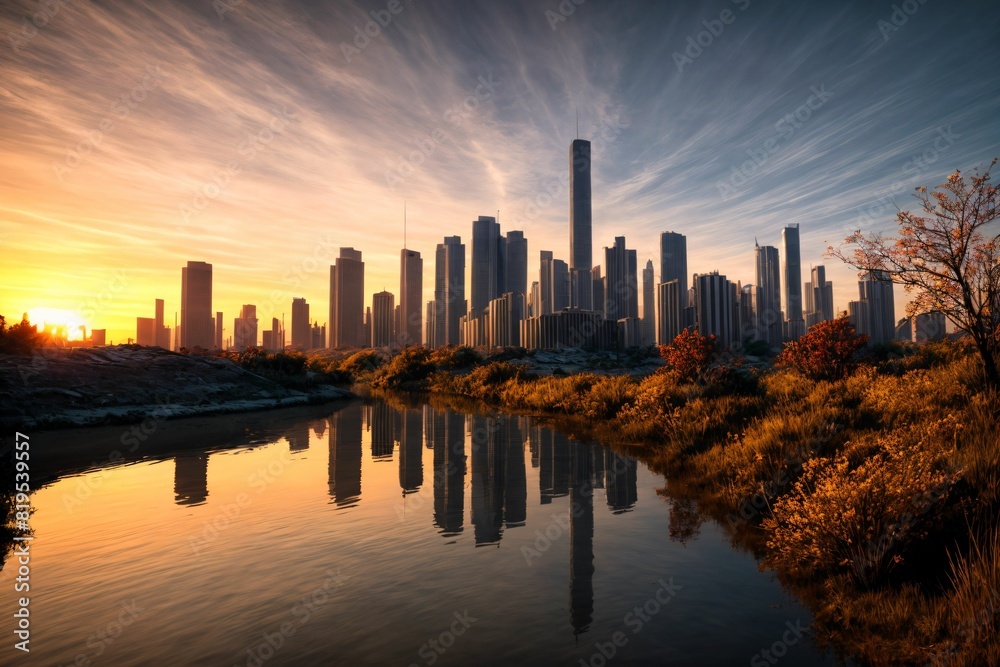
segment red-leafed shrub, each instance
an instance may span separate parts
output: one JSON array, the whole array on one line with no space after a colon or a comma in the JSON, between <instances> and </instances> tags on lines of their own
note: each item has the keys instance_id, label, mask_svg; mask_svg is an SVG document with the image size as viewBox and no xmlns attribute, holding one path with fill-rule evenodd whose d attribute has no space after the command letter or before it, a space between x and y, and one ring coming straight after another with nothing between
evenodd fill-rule
<instances>
[{"instance_id":1,"label":"red-leafed shrub","mask_svg":"<svg viewBox=\"0 0 1000 667\"><path fill-rule=\"evenodd\" d=\"M668 344L660 346L660 354L670 372L674 375L678 382L692 382L706 379L707 374L716 360L717 346L715 335L705 336L694 330L686 328Z\"/></svg>"},{"instance_id":2,"label":"red-leafed shrub","mask_svg":"<svg viewBox=\"0 0 1000 667\"><path fill-rule=\"evenodd\" d=\"M868 336L858 336L846 316L836 319L819 323L810 328L809 332L798 340L786 345L775 361L777 365L793 367L805 375L815 380L837 380L845 377L851 373L857 365L859 351L867 344Z\"/></svg>"}]
</instances>

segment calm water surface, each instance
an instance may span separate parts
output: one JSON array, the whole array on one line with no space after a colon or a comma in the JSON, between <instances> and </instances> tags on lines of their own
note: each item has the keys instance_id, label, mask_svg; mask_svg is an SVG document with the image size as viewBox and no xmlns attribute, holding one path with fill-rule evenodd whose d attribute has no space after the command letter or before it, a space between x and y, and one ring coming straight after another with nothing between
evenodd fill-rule
<instances>
[{"instance_id":1,"label":"calm water surface","mask_svg":"<svg viewBox=\"0 0 1000 667\"><path fill-rule=\"evenodd\" d=\"M780 666L837 664L789 627L809 627L810 614L746 553L734 551L723 529L709 520L686 542L670 538L672 502L657 492L665 481L635 460L598 445L579 443L526 417L491 416L359 401L269 426L266 414L255 438L237 435L210 442L201 427L188 429L183 450L115 466L96 460L82 473L55 472L33 496L32 651L20 665L494 665L723 665L772 664L757 655L779 641ZM83 430L62 435L81 457L96 435ZM146 450L181 427L167 423L142 443ZM14 609L10 563L2 581L4 608ZM44 457L45 433L32 438L32 458ZM13 664L12 639L2 647L3 664ZM4 636L11 637L12 624L4 614ZM684 513L674 507L675 528Z\"/></svg>"}]
</instances>

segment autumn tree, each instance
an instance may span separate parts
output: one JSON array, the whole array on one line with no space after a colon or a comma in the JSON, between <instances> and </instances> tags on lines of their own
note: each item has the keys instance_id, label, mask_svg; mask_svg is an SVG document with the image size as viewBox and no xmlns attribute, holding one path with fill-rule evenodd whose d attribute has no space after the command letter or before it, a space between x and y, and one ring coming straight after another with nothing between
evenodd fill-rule
<instances>
[{"instance_id":1,"label":"autumn tree","mask_svg":"<svg viewBox=\"0 0 1000 667\"><path fill-rule=\"evenodd\" d=\"M703 379L715 360L717 348L715 335L705 336L694 330L686 328L668 344L660 346L660 354L669 370L676 375L677 379L682 382L689 382Z\"/></svg>"},{"instance_id":2,"label":"autumn tree","mask_svg":"<svg viewBox=\"0 0 1000 667\"><path fill-rule=\"evenodd\" d=\"M814 380L837 380L846 376L856 367L859 354L867 342L868 336L858 336L847 317L841 317L834 320L821 322L811 327L808 333L797 340L787 344L775 360L776 365L791 366Z\"/></svg>"},{"instance_id":3,"label":"autumn tree","mask_svg":"<svg viewBox=\"0 0 1000 667\"><path fill-rule=\"evenodd\" d=\"M902 284L913 297L907 308L908 316L936 310L944 314L956 328L971 337L981 358L987 382L991 387L1000 388L1000 236L996 228L989 230L988 225L997 220L1000 195L996 186L990 182L990 171L997 162L996 157L983 172L968 179L957 170L931 192L924 186L916 188L915 196L922 206L922 212L900 211L897 215L898 237L887 237L878 232L863 234L860 230L849 236L839 248L828 247L827 254L840 259L863 273L883 270L895 283Z\"/></svg>"}]
</instances>

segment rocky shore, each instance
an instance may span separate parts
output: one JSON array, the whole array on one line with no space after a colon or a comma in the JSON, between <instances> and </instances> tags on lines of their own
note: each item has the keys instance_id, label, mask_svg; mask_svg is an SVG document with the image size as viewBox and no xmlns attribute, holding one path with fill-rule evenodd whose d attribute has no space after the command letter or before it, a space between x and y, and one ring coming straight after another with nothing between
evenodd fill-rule
<instances>
[{"instance_id":1,"label":"rocky shore","mask_svg":"<svg viewBox=\"0 0 1000 667\"><path fill-rule=\"evenodd\" d=\"M354 396L347 388L310 381L311 374L293 388L245 370L231 360L206 355L180 354L153 347L120 345L111 347L35 350L31 356L0 354L0 430L65 428L111 424L136 423L155 415L159 419L253 411L282 407L323 403Z\"/></svg>"}]
</instances>

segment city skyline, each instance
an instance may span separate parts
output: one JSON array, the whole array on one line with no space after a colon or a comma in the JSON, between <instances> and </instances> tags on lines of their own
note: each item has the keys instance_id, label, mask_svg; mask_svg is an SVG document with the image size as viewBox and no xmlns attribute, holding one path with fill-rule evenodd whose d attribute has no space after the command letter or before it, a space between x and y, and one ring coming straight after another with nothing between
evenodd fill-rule
<instances>
[{"instance_id":1,"label":"city skyline","mask_svg":"<svg viewBox=\"0 0 1000 667\"><path fill-rule=\"evenodd\" d=\"M213 309L230 322L243 303L258 303L261 320L290 315L291 298L302 297L321 311L329 292L324 272L342 246L360 248L370 267L364 303L383 285L396 285L404 199L409 206L409 246L428 258L446 233L468 234L465 221L498 210L502 228L522 230L532 243L527 265L533 267L542 248L569 262L566 148L577 135L593 145L593 236L598 248L624 234L641 263L654 259L659 232L671 228L689 236L690 273L717 270L747 282L755 271L747 247L755 236L775 247L785 224L801 223L802 274L825 262L838 313L856 296L854 272L821 256L855 228L891 229L895 202L908 209L912 187L937 184L956 167L968 171L992 157L999 125L998 101L988 95L1000 73L963 64L967 53L996 53L995 18L986 5L922 6L900 26L880 27L892 15L892 5L796 6L792 11L734 2L735 20L693 59L684 55L688 42L716 17L705 8L612 7L593 1L553 23L540 5L512 5L503 11L482 3L445 8L405 3L393 22L356 53L343 50L370 18L368 5L257 7L241 4L121 8L113 13L91 5L63 5L31 38L17 38L35 5L13 1L0 12L0 34L13 36L0 52L0 66L11 91L0 108L9 137L0 192L5 261L0 306L9 318L24 312L74 317L118 342L135 334L135 320L155 297L165 299L168 324L181 309L179 292L162 290L164 279L193 257L215 266ZM97 62L122 47L135 57L115 70L62 63L68 51L80 63ZM794 60L769 62L767 45L778 36ZM434 298L433 262L425 262L421 304ZM742 48L762 53L752 68L769 72L766 86L740 55ZM963 35L962 50L935 38L942 30ZM633 49L607 39L627 28L634 32ZM52 85L42 87L34 73L46 70ZM897 288L896 319L907 299ZM776 151L760 153L775 138Z\"/></svg>"}]
</instances>

